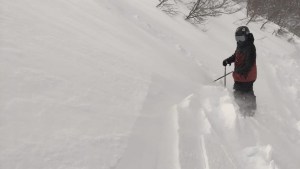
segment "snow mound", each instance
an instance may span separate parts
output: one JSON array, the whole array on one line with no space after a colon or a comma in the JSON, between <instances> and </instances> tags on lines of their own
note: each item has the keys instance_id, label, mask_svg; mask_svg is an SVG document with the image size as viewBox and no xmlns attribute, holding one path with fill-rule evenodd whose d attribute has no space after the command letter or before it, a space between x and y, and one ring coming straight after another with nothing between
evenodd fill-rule
<instances>
[{"instance_id":1,"label":"snow mound","mask_svg":"<svg viewBox=\"0 0 300 169\"><path fill-rule=\"evenodd\" d=\"M272 161L272 146L270 145L265 145L267 146L262 146L248 147L242 150L242 156L241 154L242 159L245 164L245 169L279 169L276 165L274 161L273 159Z\"/></svg>"}]
</instances>

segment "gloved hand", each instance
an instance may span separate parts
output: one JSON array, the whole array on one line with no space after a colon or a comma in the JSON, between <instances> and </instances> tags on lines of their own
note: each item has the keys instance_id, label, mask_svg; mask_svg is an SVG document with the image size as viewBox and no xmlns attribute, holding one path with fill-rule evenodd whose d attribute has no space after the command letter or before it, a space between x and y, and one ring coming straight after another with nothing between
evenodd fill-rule
<instances>
[{"instance_id":1,"label":"gloved hand","mask_svg":"<svg viewBox=\"0 0 300 169\"><path fill-rule=\"evenodd\" d=\"M223 66L227 66L227 64L232 65L230 64L229 64L227 59L226 58L223 62Z\"/></svg>"},{"instance_id":2,"label":"gloved hand","mask_svg":"<svg viewBox=\"0 0 300 169\"><path fill-rule=\"evenodd\" d=\"M227 66L227 64L231 65L231 63L233 63L235 59L235 54L232 55L232 56L224 60L222 64L224 65L222 66Z\"/></svg>"}]
</instances>

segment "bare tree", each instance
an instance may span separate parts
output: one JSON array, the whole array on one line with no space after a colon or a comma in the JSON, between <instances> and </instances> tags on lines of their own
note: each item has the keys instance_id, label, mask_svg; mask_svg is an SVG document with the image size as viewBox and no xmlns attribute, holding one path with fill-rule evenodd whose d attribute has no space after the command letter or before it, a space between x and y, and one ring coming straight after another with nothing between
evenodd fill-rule
<instances>
[{"instance_id":1,"label":"bare tree","mask_svg":"<svg viewBox=\"0 0 300 169\"><path fill-rule=\"evenodd\" d=\"M212 16L218 16L222 14L231 14L236 12L240 10L240 8L234 7L237 4L230 0L197 0L196 2L192 2L192 3L189 14L187 15L185 19L190 21L194 23L201 23L206 20L207 17Z\"/></svg>"},{"instance_id":2,"label":"bare tree","mask_svg":"<svg viewBox=\"0 0 300 169\"><path fill-rule=\"evenodd\" d=\"M166 3L168 0L159 0L159 4L155 7L159 7Z\"/></svg>"},{"instance_id":3,"label":"bare tree","mask_svg":"<svg viewBox=\"0 0 300 169\"><path fill-rule=\"evenodd\" d=\"M159 4L155 7L162 9L161 10L164 12L169 15L174 15L178 14L178 10L176 8L175 3L176 5L176 0L159 0Z\"/></svg>"},{"instance_id":4,"label":"bare tree","mask_svg":"<svg viewBox=\"0 0 300 169\"><path fill-rule=\"evenodd\" d=\"M287 29L291 31L297 35L300 36L300 32L299 28L300 22L300 1L298 0L263 0L265 1L259 0L247 0L247 15L249 18L248 23L257 21L257 18L263 18L266 20L261 24L261 29L263 29L266 24L270 22L277 23L280 27L276 32L277 35L287 32L283 29Z\"/></svg>"},{"instance_id":5,"label":"bare tree","mask_svg":"<svg viewBox=\"0 0 300 169\"><path fill-rule=\"evenodd\" d=\"M247 23L245 24L247 25L251 22L261 21L260 20L261 16L264 15L265 3L264 1L252 0L247 0L247 8L246 6L247 12L247 17L249 17L249 19Z\"/></svg>"}]
</instances>

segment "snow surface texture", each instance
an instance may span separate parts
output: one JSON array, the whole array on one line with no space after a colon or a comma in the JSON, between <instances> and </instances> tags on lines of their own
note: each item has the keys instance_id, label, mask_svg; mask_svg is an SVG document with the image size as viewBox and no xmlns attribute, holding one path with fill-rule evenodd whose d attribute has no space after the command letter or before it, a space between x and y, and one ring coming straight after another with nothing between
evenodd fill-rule
<instances>
[{"instance_id":1,"label":"snow surface texture","mask_svg":"<svg viewBox=\"0 0 300 169\"><path fill-rule=\"evenodd\" d=\"M177 18L171 18L155 8L158 0L42 0L0 0L0 169L166 169L300 169L300 74L299 44L291 44L272 35L272 31L259 31L260 25L250 24L249 26L256 39L258 72L258 79L254 86L257 97L258 109L254 118L245 118L241 116L232 96L232 77L227 78L228 86L224 89L222 81L215 83L211 82L223 74L222 60L235 51L234 30L242 24L239 19L245 17L243 12L210 19L206 26L204 32L184 21L181 16Z\"/></svg>"}]
</instances>

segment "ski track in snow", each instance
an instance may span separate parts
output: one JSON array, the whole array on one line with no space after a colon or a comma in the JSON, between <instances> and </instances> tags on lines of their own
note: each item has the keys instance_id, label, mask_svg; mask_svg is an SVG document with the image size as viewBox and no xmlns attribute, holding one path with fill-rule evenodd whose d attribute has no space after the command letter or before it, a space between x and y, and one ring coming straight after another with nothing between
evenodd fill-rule
<instances>
[{"instance_id":1,"label":"ski track in snow","mask_svg":"<svg viewBox=\"0 0 300 169\"><path fill-rule=\"evenodd\" d=\"M211 104L200 99L202 98L206 98L205 91L211 87L204 87L205 89L201 90L201 92L191 95L182 101L179 105L179 131L180 159L182 168L201 168L205 169L212 168L218 168L222 167L227 168L237 168L236 164L234 163L230 153L224 147L224 143L220 142L217 130L219 130L213 127L215 122L221 122L224 128L230 130L233 123L229 125L227 121L223 121L223 118L212 120L211 114L217 114L222 112L222 107L213 108ZM216 86L217 91L224 91L224 89ZM221 104L224 101L220 100Z\"/></svg>"},{"instance_id":2,"label":"ski track in snow","mask_svg":"<svg viewBox=\"0 0 300 169\"><path fill-rule=\"evenodd\" d=\"M216 87L212 90L208 90L210 86L204 88L197 94L190 95L180 103L179 120L179 135L180 155L180 159L182 168L201 168L205 169L212 168L254 168L265 169L263 168L277 169L276 163L272 158L271 152L272 148L271 145L261 146L249 146L252 144L256 144L259 139L258 130L251 128L251 124L259 123L254 118L245 119L241 114L240 116L236 106L232 104L231 98L223 98L229 94L220 87ZM215 100L208 95L203 97L206 94L205 91L218 91L220 93L224 92L220 96L219 104L211 103L210 102ZM242 120L249 120L250 123L246 124ZM201 98L209 98L202 102L200 98ZM215 108L212 105L221 105ZM222 117L222 113L228 114ZM221 135L223 139L219 139ZM263 129L260 125L259 127Z\"/></svg>"},{"instance_id":3,"label":"ski track in snow","mask_svg":"<svg viewBox=\"0 0 300 169\"><path fill-rule=\"evenodd\" d=\"M165 84L171 84L172 82L158 76L153 76L152 83L149 88L148 95L145 100L141 113L134 126L130 137L128 146L122 158L116 166L117 169L126 168L139 168L150 169L154 168L177 169L181 168L178 160L179 156L178 147L178 115L176 105L171 108L173 102L179 101L180 97L171 92L175 89L182 89L182 87L174 86L170 88L170 86ZM188 88L187 91L183 91L182 95L187 94ZM154 103L153 100L157 100Z\"/></svg>"}]
</instances>

